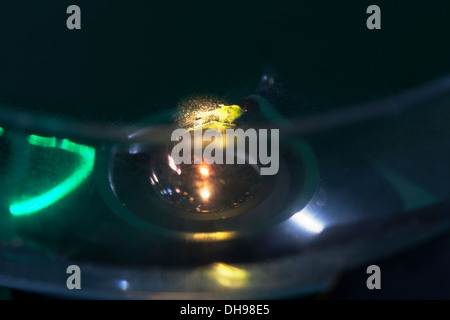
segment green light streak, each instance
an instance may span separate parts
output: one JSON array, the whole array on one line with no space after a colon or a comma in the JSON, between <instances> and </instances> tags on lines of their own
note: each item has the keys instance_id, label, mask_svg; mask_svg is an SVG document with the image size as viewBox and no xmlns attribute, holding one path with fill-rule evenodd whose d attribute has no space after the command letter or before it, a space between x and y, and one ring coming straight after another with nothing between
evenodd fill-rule
<instances>
[{"instance_id":1,"label":"green light streak","mask_svg":"<svg viewBox=\"0 0 450 320\"><path fill-rule=\"evenodd\" d=\"M28 138L28 142L32 145L51 148L58 148L70 152L78 154L81 158L81 163L71 175L57 186L38 196L20 202L14 203L9 208L10 212L13 216L28 215L43 209L51 205L60 200L75 189L90 175L93 170L95 157L95 148L77 144L64 138L58 146L58 141L55 137L51 138L42 137L34 135L30 135Z\"/></svg>"},{"instance_id":2,"label":"green light streak","mask_svg":"<svg viewBox=\"0 0 450 320\"><path fill-rule=\"evenodd\" d=\"M4 131L4 130L1 126L0 128L0 137L3 135Z\"/></svg>"}]
</instances>

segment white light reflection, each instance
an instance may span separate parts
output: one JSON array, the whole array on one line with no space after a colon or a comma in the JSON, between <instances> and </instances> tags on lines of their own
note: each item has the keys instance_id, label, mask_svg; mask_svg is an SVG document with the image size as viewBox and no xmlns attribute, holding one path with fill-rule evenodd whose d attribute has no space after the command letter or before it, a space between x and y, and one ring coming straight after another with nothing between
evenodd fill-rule
<instances>
[{"instance_id":1,"label":"white light reflection","mask_svg":"<svg viewBox=\"0 0 450 320\"><path fill-rule=\"evenodd\" d=\"M128 290L129 286L129 285L128 281L124 280L120 280L122 281L119 281L119 288L124 291Z\"/></svg>"},{"instance_id":2,"label":"white light reflection","mask_svg":"<svg viewBox=\"0 0 450 320\"><path fill-rule=\"evenodd\" d=\"M135 154L139 153L139 145L137 144L132 144L129 149L129 154Z\"/></svg>"},{"instance_id":3,"label":"white light reflection","mask_svg":"<svg viewBox=\"0 0 450 320\"><path fill-rule=\"evenodd\" d=\"M173 170L179 175L181 174L181 169L176 165L174 159L170 156L172 155L168 155L168 159L169 167Z\"/></svg>"},{"instance_id":4,"label":"white light reflection","mask_svg":"<svg viewBox=\"0 0 450 320\"><path fill-rule=\"evenodd\" d=\"M324 228L324 226L321 221L320 221L306 208L303 209L292 216L290 220L296 224L296 225L309 232L317 234L322 232Z\"/></svg>"}]
</instances>

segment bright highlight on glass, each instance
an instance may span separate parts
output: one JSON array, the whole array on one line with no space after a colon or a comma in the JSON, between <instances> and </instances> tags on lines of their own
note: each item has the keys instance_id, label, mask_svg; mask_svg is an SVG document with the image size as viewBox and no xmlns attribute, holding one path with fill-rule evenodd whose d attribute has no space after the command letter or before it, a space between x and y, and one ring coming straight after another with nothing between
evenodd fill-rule
<instances>
[{"instance_id":1,"label":"bright highlight on glass","mask_svg":"<svg viewBox=\"0 0 450 320\"><path fill-rule=\"evenodd\" d=\"M249 279L250 275L249 272L239 268L223 263L216 263L212 266L211 275L217 282L223 286L231 288L238 288L243 287L249 283Z\"/></svg>"},{"instance_id":2,"label":"bright highlight on glass","mask_svg":"<svg viewBox=\"0 0 450 320\"><path fill-rule=\"evenodd\" d=\"M212 232L208 233L189 233L184 236L188 240L198 242L204 242L221 241L228 240L233 238L236 236L236 232Z\"/></svg>"},{"instance_id":3,"label":"bright highlight on glass","mask_svg":"<svg viewBox=\"0 0 450 320\"><path fill-rule=\"evenodd\" d=\"M120 280L119 283L119 288L123 291L127 291L129 288L129 282L125 280Z\"/></svg>"},{"instance_id":4,"label":"bright highlight on glass","mask_svg":"<svg viewBox=\"0 0 450 320\"><path fill-rule=\"evenodd\" d=\"M174 160L171 155L168 155L168 161L169 167L179 175L181 174L181 169L176 165Z\"/></svg>"},{"instance_id":5,"label":"bright highlight on glass","mask_svg":"<svg viewBox=\"0 0 450 320\"><path fill-rule=\"evenodd\" d=\"M303 210L295 214L291 217L291 221L293 222L300 227L305 230L312 233L317 233L315 234L322 232L324 228L323 224L312 215L305 209L303 209Z\"/></svg>"},{"instance_id":6,"label":"bright highlight on glass","mask_svg":"<svg viewBox=\"0 0 450 320\"><path fill-rule=\"evenodd\" d=\"M4 130L1 126L0 128L0 136L2 136L4 132Z\"/></svg>"},{"instance_id":7,"label":"bright highlight on glass","mask_svg":"<svg viewBox=\"0 0 450 320\"><path fill-rule=\"evenodd\" d=\"M14 216L26 215L34 213L51 205L60 200L75 189L90 175L93 170L95 157L95 149L91 147L77 144L66 139L60 140L60 142L54 137L50 138L31 135L28 138L28 142L32 145L49 148L58 148L76 154L80 156L80 164L68 178L52 189L38 196L22 201L11 204L9 209L11 214Z\"/></svg>"},{"instance_id":8,"label":"bright highlight on glass","mask_svg":"<svg viewBox=\"0 0 450 320\"><path fill-rule=\"evenodd\" d=\"M210 197L210 192L206 189L202 189L200 195L201 193L201 197L206 200L207 199Z\"/></svg>"},{"instance_id":9,"label":"bright highlight on glass","mask_svg":"<svg viewBox=\"0 0 450 320\"><path fill-rule=\"evenodd\" d=\"M206 166L202 166L201 168L200 166L200 171L201 175L206 177L209 176L209 171L207 167Z\"/></svg>"}]
</instances>

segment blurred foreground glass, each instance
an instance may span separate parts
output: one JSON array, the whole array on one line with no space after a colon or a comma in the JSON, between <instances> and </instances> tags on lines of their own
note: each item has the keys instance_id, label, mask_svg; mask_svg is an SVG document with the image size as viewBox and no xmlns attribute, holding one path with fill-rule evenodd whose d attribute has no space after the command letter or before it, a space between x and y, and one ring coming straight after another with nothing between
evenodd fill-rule
<instances>
[{"instance_id":1,"label":"blurred foreground glass","mask_svg":"<svg viewBox=\"0 0 450 320\"><path fill-rule=\"evenodd\" d=\"M239 124L244 128L280 128L280 170L275 176L261 176L257 172L258 165L174 165L170 155L176 110L149 115L147 121L134 125L80 122L66 118L31 113L0 105L0 285L43 293L103 298L274 298L315 293L327 289L339 273L348 268L387 257L449 230L450 165L450 76L386 99L316 114L298 116L295 108L284 109L270 89L277 81L263 74L258 90L238 103L247 111ZM82 290L68 290L66 268L73 264L79 265L82 273Z\"/></svg>"}]
</instances>

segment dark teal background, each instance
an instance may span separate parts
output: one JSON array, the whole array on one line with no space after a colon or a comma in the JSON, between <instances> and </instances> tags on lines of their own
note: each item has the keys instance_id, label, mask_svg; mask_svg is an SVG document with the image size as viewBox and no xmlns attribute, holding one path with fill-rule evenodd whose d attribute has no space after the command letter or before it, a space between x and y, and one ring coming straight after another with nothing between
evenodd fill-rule
<instances>
[{"instance_id":1,"label":"dark teal background","mask_svg":"<svg viewBox=\"0 0 450 320\"><path fill-rule=\"evenodd\" d=\"M25 1L19 0L0 3L0 101L29 109L34 112L42 111L98 120L134 121L154 112L175 107L180 99L197 94L213 94L226 97L234 102L252 91L259 79L265 65L272 64L279 71L288 90L298 97L285 113L303 114L369 100L401 91L450 72L450 48L449 43L450 19L450 6L447 1L310 1L234 3L230 2L212 2L200 4L189 2L120 1ZM71 4L79 4L82 14L82 30L71 31L66 28L66 8ZM381 7L382 30L368 30L366 26L366 9L372 3Z\"/></svg>"}]
</instances>

